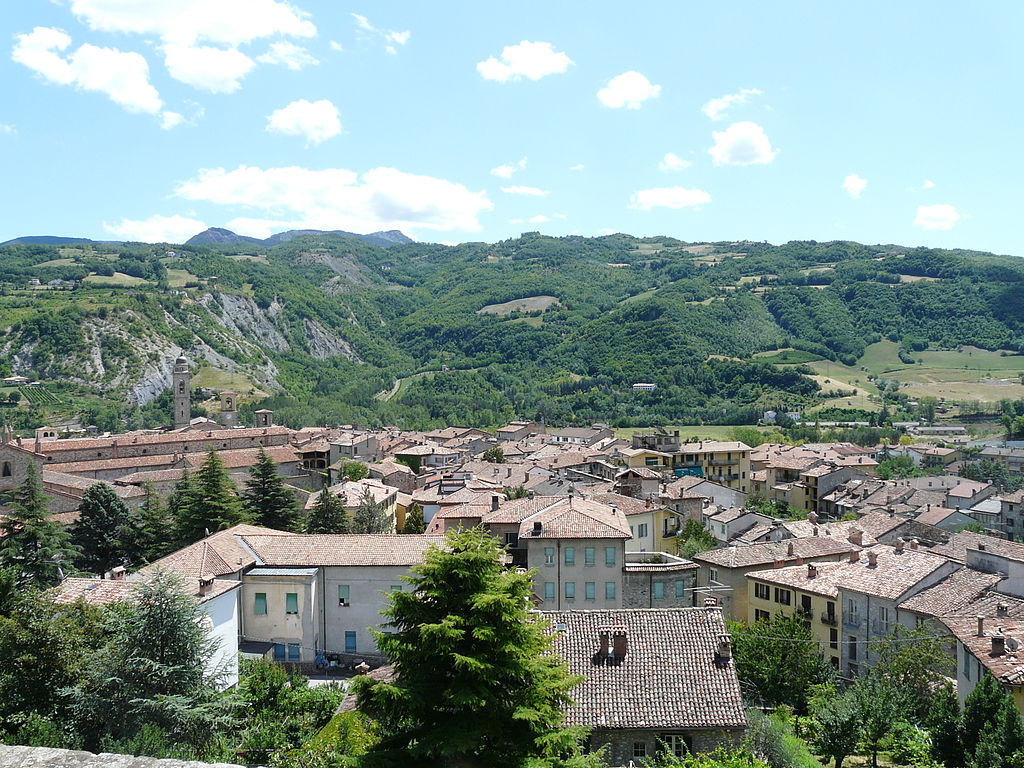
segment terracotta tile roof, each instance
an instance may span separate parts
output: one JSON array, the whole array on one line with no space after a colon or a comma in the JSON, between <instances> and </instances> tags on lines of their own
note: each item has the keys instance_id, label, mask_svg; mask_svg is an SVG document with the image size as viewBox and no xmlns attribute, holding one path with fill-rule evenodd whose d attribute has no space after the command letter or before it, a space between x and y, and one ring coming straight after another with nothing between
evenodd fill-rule
<instances>
[{"instance_id":1,"label":"terracotta tile roof","mask_svg":"<svg viewBox=\"0 0 1024 768\"><path fill-rule=\"evenodd\" d=\"M144 573L161 567L187 577L197 577L203 575L221 576L235 573L254 564L256 560L248 549L239 542L238 536L249 534L274 534L287 537L292 534L268 528L243 524L215 533L208 537L171 554L142 569Z\"/></svg>"},{"instance_id":2,"label":"terracotta tile roof","mask_svg":"<svg viewBox=\"0 0 1024 768\"><path fill-rule=\"evenodd\" d=\"M717 658L718 640L726 634L720 608L687 608L683 609L543 612L539 615L550 622L553 651L564 659L571 673L584 679L569 695L575 701L566 709L566 724L615 729L677 728L682 729L744 729L747 723L740 688L733 663ZM599 651L599 630L610 627L621 628L626 634L628 650L619 664L595 664L595 653Z\"/></svg>"},{"instance_id":3,"label":"terracotta tile roof","mask_svg":"<svg viewBox=\"0 0 1024 768\"><path fill-rule=\"evenodd\" d=\"M398 492L394 487L386 485L374 478L365 478L358 481L344 481L328 487L329 492L339 496L344 496L347 507L353 507L360 504L363 494L368 491L376 503L383 503L392 498ZM310 494L305 503L305 509L311 509L316 505L320 491Z\"/></svg>"},{"instance_id":4,"label":"terracotta tile roof","mask_svg":"<svg viewBox=\"0 0 1024 768\"><path fill-rule=\"evenodd\" d=\"M482 519L483 524L519 524L526 518L560 501L566 500L567 496L555 496L537 495L532 498L528 497L514 500L501 502L498 510L489 512Z\"/></svg>"},{"instance_id":5,"label":"terracotta tile roof","mask_svg":"<svg viewBox=\"0 0 1024 768\"><path fill-rule=\"evenodd\" d=\"M935 585L924 590L902 602L898 608L932 616L948 616L972 602L1003 579L1001 575L987 573L964 567L959 569Z\"/></svg>"},{"instance_id":6,"label":"terracotta tile roof","mask_svg":"<svg viewBox=\"0 0 1024 768\"><path fill-rule=\"evenodd\" d=\"M692 557L695 561L721 567L734 568L741 568L772 564L777 561L792 562L798 559L808 559L838 556L860 548L842 539L822 536L814 537L795 538L777 542L767 542L742 546L732 546L700 553Z\"/></svg>"},{"instance_id":7,"label":"terracotta tile roof","mask_svg":"<svg viewBox=\"0 0 1024 768\"><path fill-rule=\"evenodd\" d=\"M906 518L896 515L890 515L884 511L873 511L861 516L856 522L856 526L862 530L865 534L877 539L906 522Z\"/></svg>"},{"instance_id":8,"label":"terracotta tile roof","mask_svg":"<svg viewBox=\"0 0 1024 768\"><path fill-rule=\"evenodd\" d=\"M102 605L130 600L140 581L73 577L66 579L52 590L54 602L60 604L73 603L80 599L91 605ZM214 598L241 586L241 581L222 579L215 579L208 592L200 595L199 579L185 579L184 584L185 589L197 597L201 603Z\"/></svg>"},{"instance_id":9,"label":"terracotta tile roof","mask_svg":"<svg viewBox=\"0 0 1024 768\"><path fill-rule=\"evenodd\" d=\"M842 590L852 591L883 599L897 600L924 579L950 563L947 559L922 550L912 550L905 546L903 553L897 553L894 547L883 545L875 545L861 554L857 563L846 563L842 570L843 578L839 585ZM877 555L876 565L870 566L869 553Z\"/></svg>"},{"instance_id":10,"label":"terracotta tile roof","mask_svg":"<svg viewBox=\"0 0 1024 768\"><path fill-rule=\"evenodd\" d=\"M775 585L784 586L833 599L838 598L838 587L843 577L844 562L817 562L812 564L815 569L813 578L807 564L760 570L746 573L747 578Z\"/></svg>"},{"instance_id":11,"label":"terracotta tile roof","mask_svg":"<svg viewBox=\"0 0 1024 768\"><path fill-rule=\"evenodd\" d=\"M50 490L63 489L72 495L80 496L89 488L103 481L43 469L41 473L41 479L45 487ZM146 495L142 489L134 487L126 487L105 483L112 487L116 495L123 499L137 498Z\"/></svg>"},{"instance_id":12,"label":"terracotta tile roof","mask_svg":"<svg viewBox=\"0 0 1024 768\"><path fill-rule=\"evenodd\" d=\"M588 498L603 504L614 505L627 516L648 513L664 508L663 505L651 503L643 499L639 499L617 493L597 493L595 494L589 494Z\"/></svg>"},{"instance_id":13,"label":"terracotta tile roof","mask_svg":"<svg viewBox=\"0 0 1024 768\"><path fill-rule=\"evenodd\" d=\"M167 467L183 461L182 454L158 454L142 456L111 459L101 459L72 462L50 462L47 466L53 467L55 471L71 474L81 473L86 474L90 472L153 466Z\"/></svg>"},{"instance_id":14,"label":"terracotta tile roof","mask_svg":"<svg viewBox=\"0 0 1024 768\"><path fill-rule=\"evenodd\" d=\"M955 636L988 671L1002 683L1012 685L1024 685L1024 625L1024 621L1005 618L986 620L983 625L983 633L978 635L978 622L976 618L947 618L942 621ZM993 637L1002 637L1006 648L1000 653L993 647Z\"/></svg>"},{"instance_id":15,"label":"terracotta tile roof","mask_svg":"<svg viewBox=\"0 0 1024 768\"><path fill-rule=\"evenodd\" d=\"M699 568L697 564L691 561L685 561L681 562L644 563L630 562L624 564L624 571L629 572L680 572L684 571L695 570Z\"/></svg>"},{"instance_id":16,"label":"terracotta tile roof","mask_svg":"<svg viewBox=\"0 0 1024 768\"><path fill-rule=\"evenodd\" d=\"M957 514L962 514L960 510L938 506L934 506L929 508L927 507L916 516L915 520L920 523L931 525L936 525L952 515Z\"/></svg>"},{"instance_id":17,"label":"terracotta tile roof","mask_svg":"<svg viewBox=\"0 0 1024 768\"><path fill-rule=\"evenodd\" d=\"M970 498L987 489L991 488L991 483L979 482L968 480L962 480L955 486L947 491L947 495L957 498Z\"/></svg>"},{"instance_id":18,"label":"terracotta tile roof","mask_svg":"<svg viewBox=\"0 0 1024 768\"><path fill-rule=\"evenodd\" d=\"M524 519L520 527L519 538L599 538L628 539L632 536L626 517L621 511L595 501L573 496L560 501ZM535 523L541 523L540 533L535 536Z\"/></svg>"},{"instance_id":19,"label":"terracotta tile roof","mask_svg":"<svg viewBox=\"0 0 1024 768\"><path fill-rule=\"evenodd\" d=\"M727 523L732 522L748 514L755 514L752 510L748 510L743 507L730 507L728 508L720 508L716 511L710 514L705 513L705 516L709 519L719 523Z\"/></svg>"},{"instance_id":20,"label":"terracotta tile roof","mask_svg":"<svg viewBox=\"0 0 1024 768\"><path fill-rule=\"evenodd\" d=\"M244 449L234 449L218 450L217 454L227 469L232 469L252 466L258 461L260 448L246 448ZM268 456L277 464L298 462L300 457L297 451L291 446L269 446L263 449ZM205 462L207 457L207 452L185 454L185 460L191 468L197 468Z\"/></svg>"},{"instance_id":21,"label":"terracotta tile roof","mask_svg":"<svg viewBox=\"0 0 1024 768\"><path fill-rule=\"evenodd\" d=\"M246 535L242 538L265 566L310 567L340 565L367 566L407 566L422 562L426 549L433 545L442 546L445 540L443 536L388 534L338 534L284 535Z\"/></svg>"},{"instance_id":22,"label":"terracotta tile roof","mask_svg":"<svg viewBox=\"0 0 1024 768\"><path fill-rule=\"evenodd\" d=\"M736 441L731 442L717 441L698 441L700 442L685 443L681 444L678 452L688 454L706 452L736 452L751 451L751 447L744 443Z\"/></svg>"},{"instance_id":23,"label":"terracotta tile roof","mask_svg":"<svg viewBox=\"0 0 1024 768\"><path fill-rule=\"evenodd\" d=\"M171 469L140 471L121 476L112 482L121 485L141 485L147 482L174 482L181 479L186 471L184 468Z\"/></svg>"},{"instance_id":24,"label":"terracotta tile roof","mask_svg":"<svg viewBox=\"0 0 1024 768\"><path fill-rule=\"evenodd\" d=\"M1019 560L1024 560L1024 544L968 531L961 531L951 535L948 542L939 545L933 548L932 552L942 555L961 563L966 562L967 549L983 549L990 552Z\"/></svg>"},{"instance_id":25,"label":"terracotta tile roof","mask_svg":"<svg viewBox=\"0 0 1024 768\"><path fill-rule=\"evenodd\" d=\"M1001 494L999 498L1003 501L1010 503L1024 503L1024 488L1015 492Z\"/></svg>"},{"instance_id":26,"label":"terracotta tile roof","mask_svg":"<svg viewBox=\"0 0 1024 768\"><path fill-rule=\"evenodd\" d=\"M952 617L975 618L981 616L988 618L1007 618L1024 620L1024 598L1003 594L990 590L960 608L949 611Z\"/></svg>"},{"instance_id":27,"label":"terracotta tile roof","mask_svg":"<svg viewBox=\"0 0 1024 768\"><path fill-rule=\"evenodd\" d=\"M256 428L226 429L207 431L193 431L177 433L126 435L107 437L41 441L41 453L56 456L63 452L94 449L112 448L116 445L126 446L131 445L155 445L179 443L194 443L204 440L220 440L282 435L292 435L292 430L282 426L273 426L265 428Z\"/></svg>"}]
</instances>

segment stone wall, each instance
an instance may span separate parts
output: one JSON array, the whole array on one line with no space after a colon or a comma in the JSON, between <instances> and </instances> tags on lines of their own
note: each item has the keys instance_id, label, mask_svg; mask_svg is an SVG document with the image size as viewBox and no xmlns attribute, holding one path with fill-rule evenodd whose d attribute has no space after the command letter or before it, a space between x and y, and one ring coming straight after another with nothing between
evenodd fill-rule
<instances>
[{"instance_id":1,"label":"stone wall","mask_svg":"<svg viewBox=\"0 0 1024 768\"><path fill-rule=\"evenodd\" d=\"M660 744L666 741L669 734L683 735L690 750L695 753L712 751L719 746L734 748L740 746L745 732L740 729L727 731L719 730L616 730L594 729L589 739L590 748L595 751L603 746L606 747L605 759L608 765L613 767L627 766L632 762L637 765L657 754ZM636 749L637 744L642 744L645 756L638 755Z\"/></svg>"},{"instance_id":2,"label":"stone wall","mask_svg":"<svg viewBox=\"0 0 1024 768\"><path fill-rule=\"evenodd\" d=\"M627 568L624 574L623 595L623 607L636 609L649 608L672 608L693 607L693 589L696 585L697 569L656 571L650 570L633 571ZM664 597L659 599L654 598L654 583L661 583L664 587ZM677 597L676 581L683 581L683 593Z\"/></svg>"}]
</instances>

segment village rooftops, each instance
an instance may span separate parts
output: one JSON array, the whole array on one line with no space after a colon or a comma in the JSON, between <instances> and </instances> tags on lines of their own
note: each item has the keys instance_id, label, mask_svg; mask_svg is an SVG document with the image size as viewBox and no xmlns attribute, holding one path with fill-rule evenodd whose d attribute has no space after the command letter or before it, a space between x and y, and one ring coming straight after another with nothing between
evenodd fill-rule
<instances>
[{"instance_id":1,"label":"village rooftops","mask_svg":"<svg viewBox=\"0 0 1024 768\"><path fill-rule=\"evenodd\" d=\"M945 558L924 551L911 549L904 545L901 552L898 548L885 545L876 545L861 553L856 562L846 562L842 574L841 589L860 593L882 599L896 600L923 580L950 562Z\"/></svg>"},{"instance_id":2,"label":"village rooftops","mask_svg":"<svg viewBox=\"0 0 1024 768\"><path fill-rule=\"evenodd\" d=\"M520 539L531 538L543 538L547 539L562 538L628 539L632 536L627 519L621 511L609 505L575 496L569 496L558 501L524 519L521 524L519 534Z\"/></svg>"},{"instance_id":3,"label":"village rooftops","mask_svg":"<svg viewBox=\"0 0 1024 768\"><path fill-rule=\"evenodd\" d=\"M934 617L948 616L970 604L1003 579L1002 575L986 573L969 568L963 567L954 572L938 583L912 596L900 604L898 608Z\"/></svg>"},{"instance_id":4,"label":"village rooftops","mask_svg":"<svg viewBox=\"0 0 1024 768\"><path fill-rule=\"evenodd\" d=\"M848 541L837 538L823 536L801 538L794 538L778 542L769 542L740 546L733 546L707 551L694 555L693 559L697 562L727 568L746 568L773 564L777 562L798 562L802 560L838 556L861 548Z\"/></svg>"},{"instance_id":5,"label":"village rooftops","mask_svg":"<svg viewBox=\"0 0 1024 768\"><path fill-rule=\"evenodd\" d=\"M141 582L137 580L88 578L69 577L52 590L53 601L58 604L67 604L81 600L91 605L102 605L119 602L127 602L131 600ZM220 579L206 580L205 584L197 578L183 580L183 587L202 603L240 587L242 582L236 580Z\"/></svg>"},{"instance_id":6,"label":"village rooftops","mask_svg":"<svg viewBox=\"0 0 1024 768\"><path fill-rule=\"evenodd\" d=\"M1024 561L1024 543L1015 542L969 531L961 531L951 535L948 541L933 548L932 552L946 557L957 562L966 563L968 550L980 550L1019 561Z\"/></svg>"},{"instance_id":7,"label":"village rooftops","mask_svg":"<svg viewBox=\"0 0 1024 768\"><path fill-rule=\"evenodd\" d=\"M916 522L932 525L938 525L952 515L963 514L961 510L949 508L942 506L929 506L915 517Z\"/></svg>"},{"instance_id":8,"label":"village rooftops","mask_svg":"<svg viewBox=\"0 0 1024 768\"><path fill-rule=\"evenodd\" d=\"M948 490L948 495L955 498L964 498L969 499L974 497L979 493L991 488L991 483L979 482L968 480L962 480L956 486Z\"/></svg>"},{"instance_id":9,"label":"village rooftops","mask_svg":"<svg viewBox=\"0 0 1024 768\"><path fill-rule=\"evenodd\" d=\"M489 511L482 519L482 524L519 524L525 519L547 508L560 501L566 500L568 496L558 495L537 495L508 501L501 502L497 510Z\"/></svg>"},{"instance_id":10,"label":"village rooftops","mask_svg":"<svg viewBox=\"0 0 1024 768\"><path fill-rule=\"evenodd\" d=\"M262 428L236 428L206 431L174 433L130 435L126 434L109 437L102 437L60 440L45 440L40 442L40 451L47 455L58 455L62 452L150 444L196 443L206 441L246 438L256 438L292 434L291 430L281 425Z\"/></svg>"},{"instance_id":11,"label":"village rooftops","mask_svg":"<svg viewBox=\"0 0 1024 768\"><path fill-rule=\"evenodd\" d=\"M240 524L216 533L166 556L145 567L143 573L163 568L185 577L208 577L235 574L255 564L256 560L251 551L240 543L240 536L251 534L271 534L284 537L295 535L273 529L244 524Z\"/></svg>"},{"instance_id":12,"label":"village rooftops","mask_svg":"<svg viewBox=\"0 0 1024 768\"><path fill-rule=\"evenodd\" d=\"M1000 618L991 619L979 618L946 618L942 620L952 633L989 672L1002 683L1017 686L1024 685L1024 621L1018 619Z\"/></svg>"},{"instance_id":13,"label":"village rooftops","mask_svg":"<svg viewBox=\"0 0 1024 768\"><path fill-rule=\"evenodd\" d=\"M651 500L639 499L617 493L596 493L588 496L593 500L603 504L614 505L627 516L649 513L655 510L659 510L664 508L659 504L655 504Z\"/></svg>"},{"instance_id":14,"label":"village rooftops","mask_svg":"<svg viewBox=\"0 0 1024 768\"><path fill-rule=\"evenodd\" d=\"M569 694L573 702L566 709L566 725L577 725L600 729L745 729L746 715L720 608L685 608L681 609L595 610L539 613L549 623L547 631L552 637L552 651L564 659L571 673L583 679ZM609 634L609 655L601 656L601 632ZM622 655L614 651L618 641Z\"/></svg>"},{"instance_id":15,"label":"village rooftops","mask_svg":"<svg viewBox=\"0 0 1024 768\"><path fill-rule=\"evenodd\" d=\"M700 453L743 452L751 450L750 446L738 441L727 442L719 441L700 441L696 442L690 442L681 444L677 453L689 454Z\"/></svg>"},{"instance_id":16,"label":"village rooftops","mask_svg":"<svg viewBox=\"0 0 1024 768\"><path fill-rule=\"evenodd\" d=\"M444 546L444 536L388 534L283 534L279 535L245 535L240 538L252 554L256 565L262 566L294 568L332 566L409 566L422 562L426 551L431 546Z\"/></svg>"}]
</instances>

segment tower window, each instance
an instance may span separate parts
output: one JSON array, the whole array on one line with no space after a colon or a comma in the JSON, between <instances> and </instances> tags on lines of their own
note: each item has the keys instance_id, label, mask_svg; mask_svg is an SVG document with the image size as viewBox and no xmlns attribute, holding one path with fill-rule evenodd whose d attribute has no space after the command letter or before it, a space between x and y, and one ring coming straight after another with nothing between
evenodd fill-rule
<instances>
[{"instance_id":1,"label":"tower window","mask_svg":"<svg viewBox=\"0 0 1024 768\"><path fill-rule=\"evenodd\" d=\"M10 462L4 462L2 466L2 477L10 477L12 474Z\"/></svg>"}]
</instances>

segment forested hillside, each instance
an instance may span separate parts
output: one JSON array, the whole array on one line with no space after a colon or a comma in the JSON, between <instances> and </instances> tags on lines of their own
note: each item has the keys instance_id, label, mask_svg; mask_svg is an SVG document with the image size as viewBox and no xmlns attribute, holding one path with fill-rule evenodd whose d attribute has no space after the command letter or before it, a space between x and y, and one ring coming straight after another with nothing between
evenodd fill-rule
<instances>
[{"instance_id":1,"label":"forested hillside","mask_svg":"<svg viewBox=\"0 0 1024 768\"><path fill-rule=\"evenodd\" d=\"M422 426L456 422L488 427L518 416L569 424L604 420L622 426L661 423L747 423L768 406L802 409L825 402L813 369L757 355L779 349L799 350L794 362L832 361L838 367L863 366L866 348L886 338L899 346L900 359L912 363L921 350L976 348L1014 354L1024 349L1024 260L983 253L817 242L690 244L667 238L639 239L624 235L555 238L530 233L498 243L376 245L350 237L308 234L274 245L13 244L0 248L0 371L42 380L69 419L78 407L90 419L136 427L163 418L158 395L169 381L169 361L182 351L196 363L194 385L210 390L235 389L246 408L271 407L289 424L349 422ZM7 417L25 428L52 416L38 397L28 409L8 409ZM653 392L634 392L637 381L657 384Z\"/></svg>"}]
</instances>

